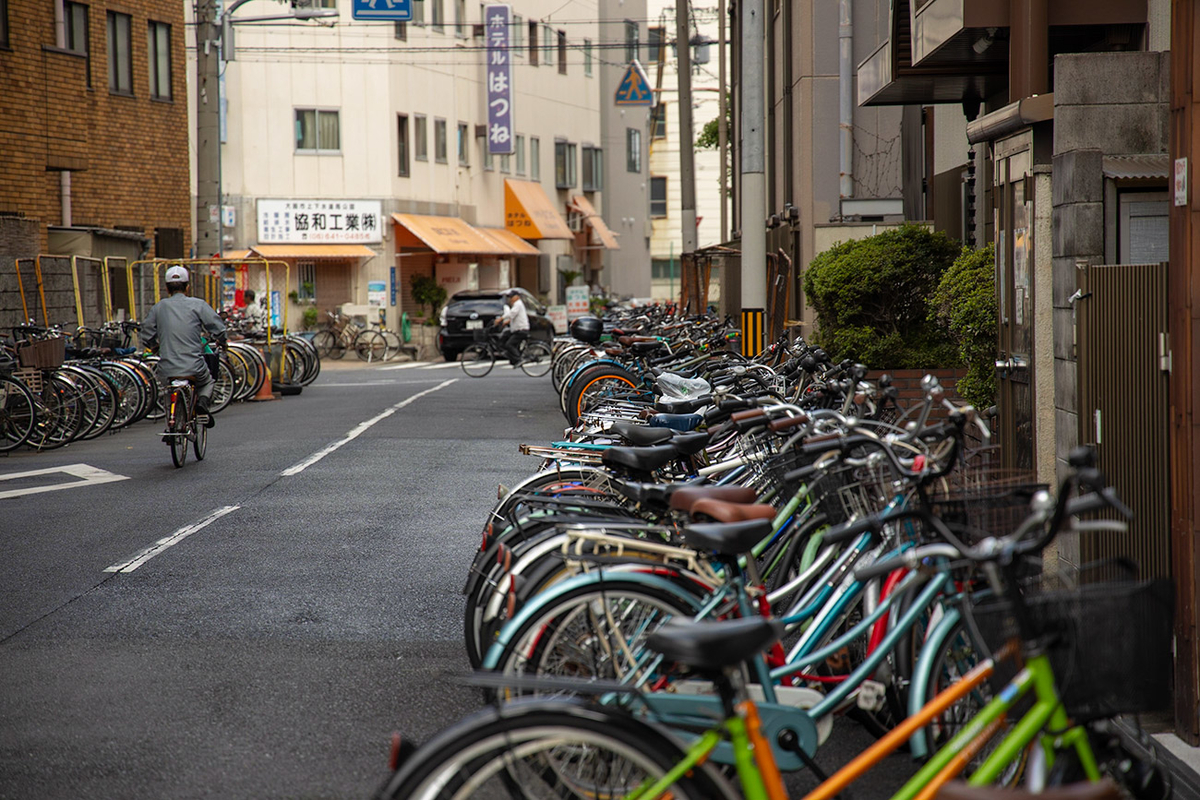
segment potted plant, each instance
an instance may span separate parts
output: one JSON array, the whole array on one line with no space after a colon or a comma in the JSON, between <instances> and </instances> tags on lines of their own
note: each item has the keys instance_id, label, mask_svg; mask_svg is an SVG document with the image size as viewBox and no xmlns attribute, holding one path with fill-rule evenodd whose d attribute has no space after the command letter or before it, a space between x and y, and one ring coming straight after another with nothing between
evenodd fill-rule
<instances>
[{"instance_id":1,"label":"potted plant","mask_svg":"<svg viewBox=\"0 0 1200 800\"><path fill-rule=\"evenodd\" d=\"M319 315L318 309L314 305L310 305L304 309L303 316L303 323L306 330L311 330L317 326Z\"/></svg>"}]
</instances>

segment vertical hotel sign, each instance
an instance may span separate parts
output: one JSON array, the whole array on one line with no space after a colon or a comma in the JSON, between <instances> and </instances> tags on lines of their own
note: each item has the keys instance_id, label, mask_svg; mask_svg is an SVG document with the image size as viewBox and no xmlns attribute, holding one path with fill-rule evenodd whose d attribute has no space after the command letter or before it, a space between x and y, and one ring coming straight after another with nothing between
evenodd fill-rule
<instances>
[{"instance_id":1,"label":"vertical hotel sign","mask_svg":"<svg viewBox=\"0 0 1200 800\"><path fill-rule=\"evenodd\" d=\"M507 4L488 4L484 11L487 48L486 75L488 118L487 140L489 154L511 155L514 150L513 144L512 83L511 56L509 50L511 14L511 6Z\"/></svg>"}]
</instances>

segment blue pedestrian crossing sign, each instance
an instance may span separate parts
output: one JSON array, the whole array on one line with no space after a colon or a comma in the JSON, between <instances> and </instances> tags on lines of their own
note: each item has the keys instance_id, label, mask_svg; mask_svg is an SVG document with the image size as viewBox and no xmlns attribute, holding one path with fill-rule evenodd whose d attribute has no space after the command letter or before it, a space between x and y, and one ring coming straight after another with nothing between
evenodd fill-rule
<instances>
[{"instance_id":1,"label":"blue pedestrian crossing sign","mask_svg":"<svg viewBox=\"0 0 1200 800\"><path fill-rule=\"evenodd\" d=\"M614 103L618 106L655 106L655 94L651 87L645 71L637 60L632 60L616 91Z\"/></svg>"},{"instance_id":2,"label":"blue pedestrian crossing sign","mask_svg":"<svg viewBox=\"0 0 1200 800\"><path fill-rule=\"evenodd\" d=\"M352 0L352 19L359 20L407 21L412 19L412 0Z\"/></svg>"}]
</instances>

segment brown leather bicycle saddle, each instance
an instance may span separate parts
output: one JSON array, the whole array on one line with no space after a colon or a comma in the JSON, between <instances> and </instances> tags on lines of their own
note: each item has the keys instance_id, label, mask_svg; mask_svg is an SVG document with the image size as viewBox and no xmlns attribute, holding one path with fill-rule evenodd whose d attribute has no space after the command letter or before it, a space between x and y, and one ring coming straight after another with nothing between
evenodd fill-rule
<instances>
[{"instance_id":1,"label":"brown leather bicycle saddle","mask_svg":"<svg viewBox=\"0 0 1200 800\"><path fill-rule=\"evenodd\" d=\"M693 504L690 512L694 518L704 514L719 522L729 523L753 520L772 520L777 512L772 506L764 504L748 504L727 502L712 498L703 498Z\"/></svg>"},{"instance_id":2,"label":"brown leather bicycle saddle","mask_svg":"<svg viewBox=\"0 0 1200 800\"><path fill-rule=\"evenodd\" d=\"M709 486L685 486L674 491L670 498L670 506L672 510L690 512L694 504L701 499L708 498L734 503L753 503L757 496L753 488L743 487Z\"/></svg>"}]
</instances>

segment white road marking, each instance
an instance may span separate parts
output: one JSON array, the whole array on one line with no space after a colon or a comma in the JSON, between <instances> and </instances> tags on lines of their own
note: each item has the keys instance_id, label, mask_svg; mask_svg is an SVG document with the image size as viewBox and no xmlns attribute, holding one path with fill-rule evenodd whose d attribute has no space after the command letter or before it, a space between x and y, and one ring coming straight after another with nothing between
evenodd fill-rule
<instances>
[{"instance_id":1,"label":"white road marking","mask_svg":"<svg viewBox=\"0 0 1200 800\"><path fill-rule=\"evenodd\" d=\"M302 461L282 472L280 476L293 476L303 471L328 455L359 436L371 427L419 398L439 390L457 381L457 378L444 381L436 386L418 393L390 407L374 417L360 424L350 431L346 436L311 455Z\"/></svg>"},{"instance_id":2,"label":"white road marking","mask_svg":"<svg viewBox=\"0 0 1200 800\"><path fill-rule=\"evenodd\" d=\"M150 559L222 517L236 510L241 506L234 505L220 508L198 521L182 527L170 535L159 540L126 561L108 567L103 571L114 573L128 573L133 571Z\"/></svg>"},{"instance_id":3,"label":"white road marking","mask_svg":"<svg viewBox=\"0 0 1200 800\"><path fill-rule=\"evenodd\" d=\"M413 385L431 383L437 383L439 379L434 378L430 379L402 380L396 379L371 381L336 383L321 383L309 388L343 388L369 386L390 385Z\"/></svg>"},{"instance_id":4,"label":"white road marking","mask_svg":"<svg viewBox=\"0 0 1200 800\"><path fill-rule=\"evenodd\" d=\"M378 368L380 371L384 371L408 369L419 367L428 366L430 362L414 361L395 365L387 366Z\"/></svg>"},{"instance_id":5,"label":"white road marking","mask_svg":"<svg viewBox=\"0 0 1200 800\"><path fill-rule=\"evenodd\" d=\"M437 369L444 369L460 367L460 364L457 362L447 362L440 364L436 364L425 367L430 370Z\"/></svg>"},{"instance_id":6,"label":"white road marking","mask_svg":"<svg viewBox=\"0 0 1200 800\"><path fill-rule=\"evenodd\" d=\"M66 473L80 480L9 490L0 492L0 499L45 492L75 488L124 480L128 477L80 463L76 464L0 475L0 481L19 479L59 473Z\"/></svg>"}]
</instances>

